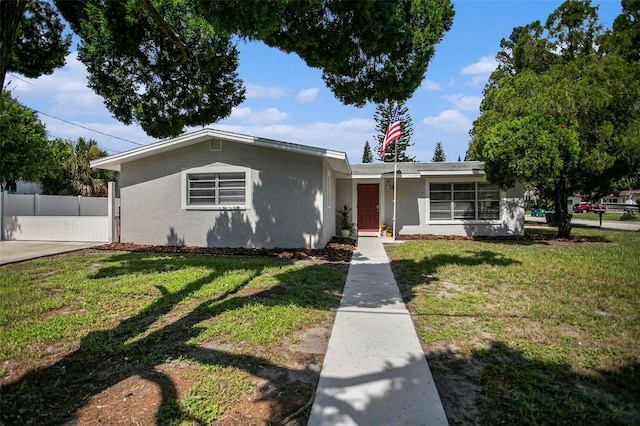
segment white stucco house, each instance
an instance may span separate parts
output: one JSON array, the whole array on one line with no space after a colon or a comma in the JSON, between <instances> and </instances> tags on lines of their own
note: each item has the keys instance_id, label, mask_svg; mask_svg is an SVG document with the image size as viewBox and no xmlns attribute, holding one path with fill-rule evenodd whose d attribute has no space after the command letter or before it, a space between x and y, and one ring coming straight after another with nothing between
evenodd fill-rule
<instances>
[{"instance_id":1,"label":"white stucco house","mask_svg":"<svg viewBox=\"0 0 640 426\"><path fill-rule=\"evenodd\" d=\"M377 235L379 223L392 223L393 205L393 163L350 164L345 153L331 150L209 129L198 131L92 161L91 167L120 171L121 223L121 241L146 244L187 245L210 247L323 247L338 232L336 210L344 205L351 205L358 235ZM504 191L486 182L479 162L451 163L399 163L397 182L397 234L522 235L524 231L523 185Z\"/></svg>"}]
</instances>

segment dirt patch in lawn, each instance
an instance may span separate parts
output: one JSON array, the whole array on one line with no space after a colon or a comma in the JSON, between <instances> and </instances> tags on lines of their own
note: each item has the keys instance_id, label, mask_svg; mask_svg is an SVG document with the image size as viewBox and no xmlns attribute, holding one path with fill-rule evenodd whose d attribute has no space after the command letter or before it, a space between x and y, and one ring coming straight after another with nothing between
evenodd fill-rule
<instances>
[{"instance_id":1,"label":"dirt patch in lawn","mask_svg":"<svg viewBox=\"0 0 640 426\"><path fill-rule=\"evenodd\" d=\"M306 424L333 323L333 314L329 313L326 320L299 331L276 344L262 345L243 341L232 343L216 338L193 345L188 343L202 318L195 315L181 316L173 312L177 316L163 318L167 332L159 333L157 339L145 338L145 346L111 354L107 351L91 350L79 342L65 342L61 345L29 348L29 355L6 361L0 367L0 382L1 424L67 424L82 425L95 424L124 425L174 424L179 423L229 425ZM297 249L206 249L195 247L158 247L116 243L97 247L86 251L142 251L220 256L271 256L306 263L326 264L341 271L345 277L353 248L353 239L335 239L326 247L319 250ZM125 318L115 329L89 332L122 340L118 333L129 333L128 327L136 327ZM281 297L280 287L261 291L275 298Z\"/></svg>"}]
</instances>

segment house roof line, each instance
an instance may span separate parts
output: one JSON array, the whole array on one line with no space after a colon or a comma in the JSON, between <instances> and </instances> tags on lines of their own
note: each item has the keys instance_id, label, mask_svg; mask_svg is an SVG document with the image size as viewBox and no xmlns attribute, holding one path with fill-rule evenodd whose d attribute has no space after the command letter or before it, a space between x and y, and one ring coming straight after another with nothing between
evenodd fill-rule
<instances>
[{"instance_id":1,"label":"house roof line","mask_svg":"<svg viewBox=\"0 0 640 426\"><path fill-rule=\"evenodd\" d=\"M390 172L365 174L367 173L354 173L351 177L354 179L371 179L373 178L378 179L382 178L383 179L393 179L394 175L393 171ZM420 174L416 173L403 173L398 170L397 177L400 179L407 179L412 178L410 179L420 178Z\"/></svg>"},{"instance_id":2,"label":"house roof line","mask_svg":"<svg viewBox=\"0 0 640 426\"><path fill-rule=\"evenodd\" d=\"M484 175L484 172L480 169L472 169L468 170L461 170L449 171L445 174L448 176L457 175L470 175L468 174L477 175ZM420 171L420 176L439 176L444 173L441 171Z\"/></svg>"},{"instance_id":3,"label":"house roof line","mask_svg":"<svg viewBox=\"0 0 640 426\"><path fill-rule=\"evenodd\" d=\"M179 146L185 146L213 139L241 143L319 157L326 158L335 170L351 174L351 168L346 153L337 151L281 141L206 128L201 130L156 142L137 148L91 161L90 167L119 171L121 164L171 150Z\"/></svg>"},{"instance_id":4,"label":"house roof line","mask_svg":"<svg viewBox=\"0 0 640 426\"><path fill-rule=\"evenodd\" d=\"M398 178L418 178L422 176L484 176L482 168L483 163L478 161L466 161L464 162L432 162L428 163L414 162L409 162L397 163ZM395 164L387 161L386 163L375 163L355 164L351 165L352 171L352 178L384 178L393 177Z\"/></svg>"}]
</instances>

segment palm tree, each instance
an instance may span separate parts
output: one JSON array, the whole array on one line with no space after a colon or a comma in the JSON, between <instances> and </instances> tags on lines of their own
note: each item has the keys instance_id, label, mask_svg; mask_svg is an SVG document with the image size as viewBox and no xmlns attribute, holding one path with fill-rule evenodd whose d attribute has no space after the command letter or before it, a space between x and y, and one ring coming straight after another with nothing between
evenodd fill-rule
<instances>
[{"instance_id":1,"label":"palm tree","mask_svg":"<svg viewBox=\"0 0 640 426\"><path fill-rule=\"evenodd\" d=\"M90 168L90 161L107 155L107 152L100 149L96 141L91 139L87 142L84 138L80 138L74 143L57 139L58 154L61 164L56 173L41 180L44 192L48 194L65 195L78 195L90 197L103 197L107 195L107 182L117 180L117 172Z\"/></svg>"}]
</instances>

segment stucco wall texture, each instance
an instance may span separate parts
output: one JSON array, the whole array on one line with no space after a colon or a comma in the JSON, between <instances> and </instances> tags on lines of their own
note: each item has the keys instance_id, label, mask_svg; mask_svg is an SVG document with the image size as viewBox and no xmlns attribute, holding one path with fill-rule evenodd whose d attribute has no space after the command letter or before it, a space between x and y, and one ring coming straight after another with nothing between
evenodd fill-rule
<instances>
[{"instance_id":1,"label":"stucco wall texture","mask_svg":"<svg viewBox=\"0 0 640 426\"><path fill-rule=\"evenodd\" d=\"M220 151L212 151L208 142L199 143L123 164L121 172L121 241L161 245L188 245L208 247L305 247L322 248L335 233L334 207L324 196L329 185L330 194L335 194L335 176L327 177L331 169L322 158L224 141ZM183 185L181 177L183 170L201 167L233 166L249 168L250 185L249 204L246 209L216 210L189 210L182 207Z\"/></svg>"},{"instance_id":2,"label":"stucco wall texture","mask_svg":"<svg viewBox=\"0 0 640 426\"><path fill-rule=\"evenodd\" d=\"M482 177L423 177L400 179L397 184L396 226L398 234L429 234L444 235L491 236L524 235L524 211L523 188L522 184L518 184L513 188L502 192L500 219L491 221L430 221L428 215L429 200L428 195L429 182L483 182ZM393 179L380 179L381 204L380 213L380 223L393 224ZM337 185L338 189L337 200L350 200L355 206L355 199L354 195L359 180L339 179ZM370 181L365 179L361 182Z\"/></svg>"}]
</instances>

